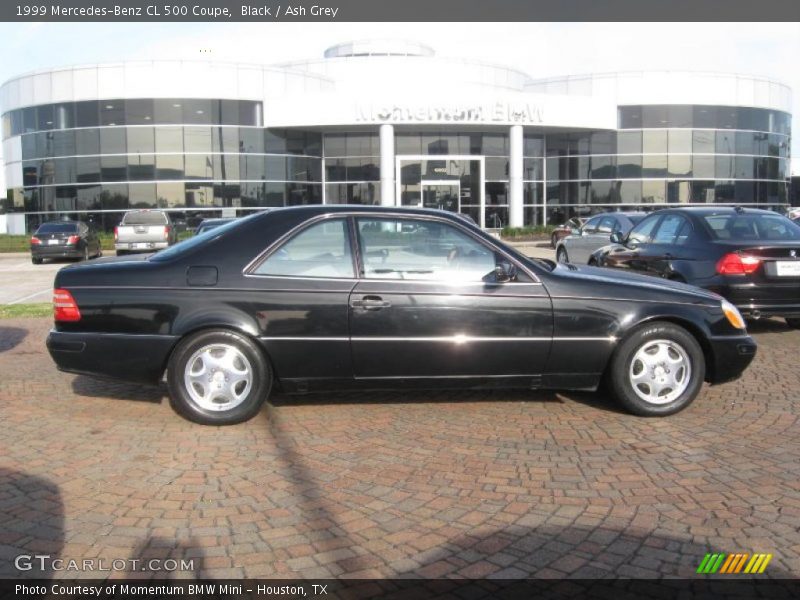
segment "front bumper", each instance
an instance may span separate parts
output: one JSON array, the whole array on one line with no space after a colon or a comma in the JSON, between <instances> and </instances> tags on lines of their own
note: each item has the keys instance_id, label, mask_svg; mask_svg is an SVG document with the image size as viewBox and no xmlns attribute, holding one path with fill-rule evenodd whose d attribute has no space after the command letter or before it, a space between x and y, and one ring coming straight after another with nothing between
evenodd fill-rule
<instances>
[{"instance_id":1,"label":"front bumper","mask_svg":"<svg viewBox=\"0 0 800 600\"><path fill-rule=\"evenodd\" d=\"M177 336L65 332L51 330L46 341L47 348L58 369L63 371L144 383L157 383L160 379L171 351L178 340Z\"/></svg>"},{"instance_id":2,"label":"front bumper","mask_svg":"<svg viewBox=\"0 0 800 600\"><path fill-rule=\"evenodd\" d=\"M722 336L709 338L712 360L711 364L707 365L707 380L712 384L717 384L738 379L754 358L757 350L757 345L751 336L745 335L741 336Z\"/></svg>"}]
</instances>

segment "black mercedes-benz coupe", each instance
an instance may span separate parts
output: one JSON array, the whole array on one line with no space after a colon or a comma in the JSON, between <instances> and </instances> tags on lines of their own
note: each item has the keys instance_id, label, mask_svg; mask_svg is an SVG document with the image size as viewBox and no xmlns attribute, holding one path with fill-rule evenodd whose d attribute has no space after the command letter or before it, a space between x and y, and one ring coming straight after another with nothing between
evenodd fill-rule
<instances>
[{"instance_id":1,"label":"black mercedes-benz coupe","mask_svg":"<svg viewBox=\"0 0 800 600\"><path fill-rule=\"evenodd\" d=\"M152 255L104 259L59 270L54 293L55 326L46 343L60 370L151 383L166 379L173 407L188 419L209 424L232 424L252 417L275 386L290 394L326 389L367 389L423 387L501 387L594 389L603 381L625 409L640 415L669 415L689 405L705 381L716 383L738 378L757 350L737 309L718 295L682 284L586 266L561 265L524 256L458 216L443 211L356 206L317 206L280 209L239 219Z\"/></svg>"},{"instance_id":2,"label":"black mercedes-benz coupe","mask_svg":"<svg viewBox=\"0 0 800 600\"><path fill-rule=\"evenodd\" d=\"M791 327L800 328L800 227L789 219L772 211L737 207L687 207L656 211L641 221L625 236L612 236L613 243L594 252L589 264L630 270L696 285L719 294L735 305L742 314L753 317L783 316Z\"/></svg>"}]
</instances>

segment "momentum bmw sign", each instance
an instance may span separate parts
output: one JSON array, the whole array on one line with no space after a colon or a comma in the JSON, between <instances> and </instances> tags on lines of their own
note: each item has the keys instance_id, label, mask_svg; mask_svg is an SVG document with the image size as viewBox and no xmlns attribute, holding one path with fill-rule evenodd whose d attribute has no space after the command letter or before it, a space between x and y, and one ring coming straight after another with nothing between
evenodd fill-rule
<instances>
[{"instance_id":1,"label":"momentum bmw sign","mask_svg":"<svg viewBox=\"0 0 800 600\"><path fill-rule=\"evenodd\" d=\"M540 124L544 123L542 107L536 104L498 101L485 104L379 104L359 105L357 109L357 122L419 123L430 122L467 122L484 123L489 122L531 124Z\"/></svg>"}]
</instances>

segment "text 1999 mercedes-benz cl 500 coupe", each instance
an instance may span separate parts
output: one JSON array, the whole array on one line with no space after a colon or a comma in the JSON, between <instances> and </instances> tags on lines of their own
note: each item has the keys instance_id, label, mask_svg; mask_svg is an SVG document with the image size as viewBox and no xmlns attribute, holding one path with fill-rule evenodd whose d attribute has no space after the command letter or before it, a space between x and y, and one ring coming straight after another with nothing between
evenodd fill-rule
<instances>
[{"instance_id":1,"label":"text 1999 mercedes-benz cl 500 coupe","mask_svg":"<svg viewBox=\"0 0 800 600\"><path fill-rule=\"evenodd\" d=\"M682 284L602 269L526 258L455 214L432 210L352 206L317 206L280 209L236 220L153 255L100 260L59 270L54 284L55 324L46 344L60 370L156 384L165 376L173 407L187 418L206 424L232 424L254 416L274 386L290 394L326 389L367 389L421 387L501 387L595 389L603 380L622 406L639 415L668 415L689 405L705 381L718 383L739 377L757 351L737 310L718 295Z\"/></svg>"}]
</instances>

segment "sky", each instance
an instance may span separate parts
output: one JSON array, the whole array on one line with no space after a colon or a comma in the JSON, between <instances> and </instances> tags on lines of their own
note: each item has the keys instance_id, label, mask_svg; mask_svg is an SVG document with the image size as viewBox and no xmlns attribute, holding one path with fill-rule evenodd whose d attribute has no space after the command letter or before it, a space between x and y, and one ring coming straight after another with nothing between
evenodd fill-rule
<instances>
[{"instance_id":1,"label":"sky","mask_svg":"<svg viewBox=\"0 0 800 600\"><path fill-rule=\"evenodd\" d=\"M0 82L27 71L77 64L124 60L184 58L235 61L268 64L292 60L321 57L325 48L344 41L381 38L417 40L433 47L439 56L474 58L518 68L535 78L579 73L658 69L732 72L772 77L793 88L794 131L800 122L800 69L796 68L800 50L800 23L231 23L97 23L75 24L35 23L0 23L0 37L4 60L0 61ZM793 134L793 156L800 156L798 136ZM794 160L791 173L800 175L800 160ZM0 190L5 187L0 172Z\"/></svg>"}]
</instances>

